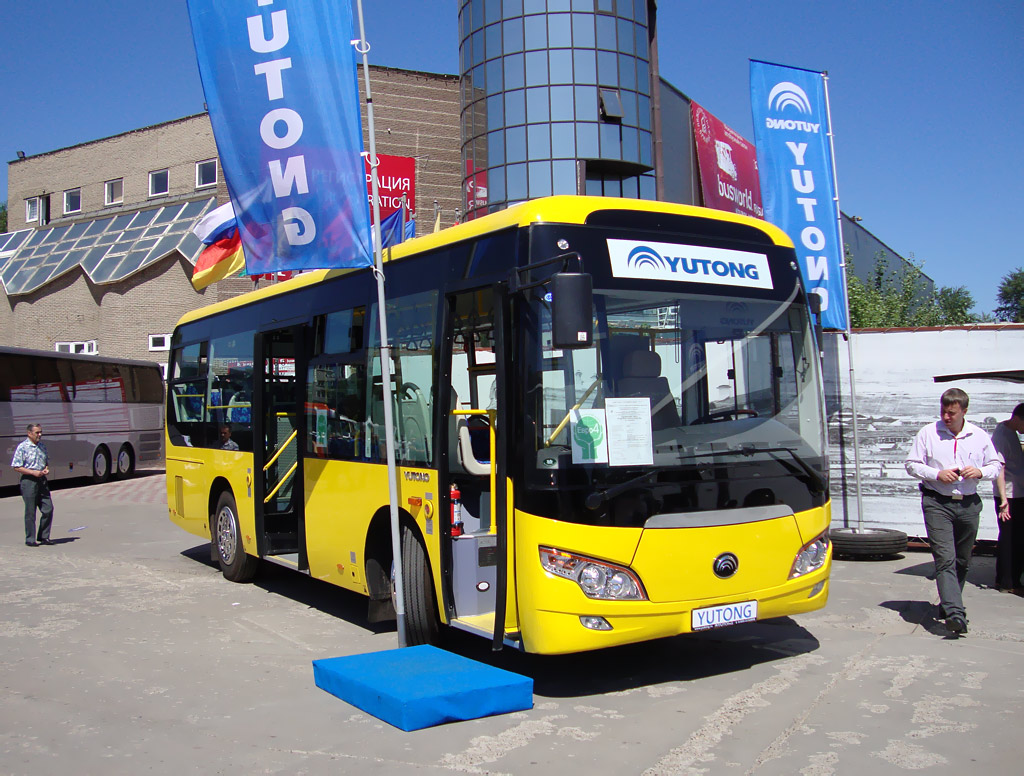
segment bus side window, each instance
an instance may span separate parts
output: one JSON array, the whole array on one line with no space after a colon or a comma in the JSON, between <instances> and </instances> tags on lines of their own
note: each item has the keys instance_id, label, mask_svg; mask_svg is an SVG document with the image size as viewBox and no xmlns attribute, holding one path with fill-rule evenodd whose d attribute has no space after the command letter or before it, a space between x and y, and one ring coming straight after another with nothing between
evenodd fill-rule
<instances>
[{"instance_id":1,"label":"bus side window","mask_svg":"<svg viewBox=\"0 0 1024 776\"><path fill-rule=\"evenodd\" d=\"M171 445L201 447L206 445L207 433L207 380L206 367L207 342L189 345L176 350L173 355L173 372L168 384L166 420ZM82 399L82 386L77 384L78 400Z\"/></svg>"}]
</instances>

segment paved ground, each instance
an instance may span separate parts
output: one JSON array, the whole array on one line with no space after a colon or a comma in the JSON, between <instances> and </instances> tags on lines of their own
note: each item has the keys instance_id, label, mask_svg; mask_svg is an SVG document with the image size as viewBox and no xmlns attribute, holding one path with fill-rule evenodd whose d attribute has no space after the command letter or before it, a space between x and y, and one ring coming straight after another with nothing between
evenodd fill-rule
<instances>
[{"instance_id":1,"label":"paved ground","mask_svg":"<svg viewBox=\"0 0 1024 776\"><path fill-rule=\"evenodd\" d=\"M453 650L531 676L535 682L534 710L405 734L315 688L310 660L396 646L393 630L366 625L364 599L276 567L267 567L254 585L227 583L209 562L208 547L169 524L163 502L163 477L158 474L121 483L56 490L55 547L27 548L23 545L20 497L0 490L0 774L276 773L286 774L523 773L658 774L892 774L923 770L933 774L1017 774L1024 754L1024 599L987 589L994 559L978 557L966 594L972 633L953 640L933 618L930 556L913 552L896 561L835 564L832 600L820 613L562 659L491 653L477 639L455 637Z\"/></svg>"}]
</instances>

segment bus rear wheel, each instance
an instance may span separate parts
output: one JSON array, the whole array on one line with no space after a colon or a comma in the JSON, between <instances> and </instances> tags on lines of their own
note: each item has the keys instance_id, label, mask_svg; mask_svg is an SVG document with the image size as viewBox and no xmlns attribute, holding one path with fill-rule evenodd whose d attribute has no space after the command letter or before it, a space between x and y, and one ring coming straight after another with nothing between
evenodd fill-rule
<instances>
[{"instance_id":1,"label":"bus rear wheel","mask_svg":"<svg viewBox=\"0 0 1024 776\"><path fill-rule=\"evenodd\" d=\"M120 448L117 456L116 475L119 479L126 479L132 476L135 470L135 455L132 446L125 442Z\"/></svg>"},{"instance_id":2,"label":"bus rear wheel","mask_svg":"<svg viewBox=\"0 0 1024 776\"><path fill-rule=\"evenodd\" d=\"M94 452L92 462L92 478L94 483L105 483L111 478L111 456L108 448L104 445L99 445Z\"/></svg>"},{"instance_id":3,"label":"bus rear wheel","mask_svg":"<svg viewBox=\"0 0 1024 776\"><path fill-rule=\"evenodd\" d=\"M226 491L219 497L213 521L213 532L212 539L215 545L218 563L224 577L230 581L247 582L253 580L258 567L258 558L248 555L242 546L236 504L232 494Z\"/></svg>"},{"instance_id":4,"label":"bus rear wheel","mask_svg":"<svg viewBox=\"0 0 1024 776\"><path fill-rule=\"evenodd\" d=\"M408 527L402 526L402 562L406 615L405 619L407 646L413 646L423 644L438 645L440 641L440 624L437 611L437 603L429 561L424 545L416 532Z\"/></svg>"}]
</instances>

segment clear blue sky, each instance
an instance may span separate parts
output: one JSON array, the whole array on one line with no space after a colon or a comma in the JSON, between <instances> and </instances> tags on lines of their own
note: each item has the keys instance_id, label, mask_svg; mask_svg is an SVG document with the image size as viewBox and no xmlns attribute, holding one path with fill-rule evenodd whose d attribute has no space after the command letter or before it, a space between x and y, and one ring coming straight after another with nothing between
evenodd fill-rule
<instances>
[{"instance_id":1,"label":"clear blue sky","mask_svg":"<svg viewBox=\"0 0 1024 776\"><path fill-rule=\"evenodd\" d=\"M674 85L748 138L753 138L747 82L749 58L829 71L841 207L897 252L915 256L939 285L969 287L979 312L992 310L1000 277L1024 263L1021 235L1024 151L1024 3L1014 0L947 3L922 0L801 1L661 0L659 15L661 74ZM0 157L13 160L18 150L36 154L202 111L203 101L184 0L108 0L104 2L3 2L0 49ZM364 0L372 64L447 73L458 72L457 0ZM0 196L6 197L7 169L0 169Z\"/></svg>"}]
</instances>

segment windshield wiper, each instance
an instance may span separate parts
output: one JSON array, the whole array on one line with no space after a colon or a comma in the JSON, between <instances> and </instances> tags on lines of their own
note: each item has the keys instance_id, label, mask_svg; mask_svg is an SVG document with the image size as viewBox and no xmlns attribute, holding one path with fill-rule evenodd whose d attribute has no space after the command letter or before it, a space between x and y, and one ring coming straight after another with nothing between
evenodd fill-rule
<instances>
[{"instance_id":1,"label":"windshield wiper","mask_svg":"<svg viewBox=\"0 0 1024 776\"><path fill-rule=\"evenodd\" d=\"M704 451L684 456L679 460L739 454L745 457L750 457L757 453L765 453L788 468L793 469L786 462L774 453L785 452L794 460L810 482L811 487L820 492L826 492L826 482L794 449L787 447L758 447L752 444L742 444L725 450ZM649 470L626 481L602 490L592 492L585 497L584 504L588 509L595 510L608 500L649 480L661 473L670 470L675 467L660 466Z\"/></svg>"},{"instance_id":2,"label":"windshield wiper","mask_svg":"<svg viewBox=\"0 0 1024 776\"><path fill-rule=\"evenodd\" d=\"M767 453L774 459L785 465L785 462L773 453L780 452L788 453L806 475L812 487L819 492L826 492L826 484L823 478L808 464L806 460L790 447L781 446L777 447L757 447L751 444L746 444L734 450L746 456L751 456L756 453Z\"/></svg>"}]
</instances>

